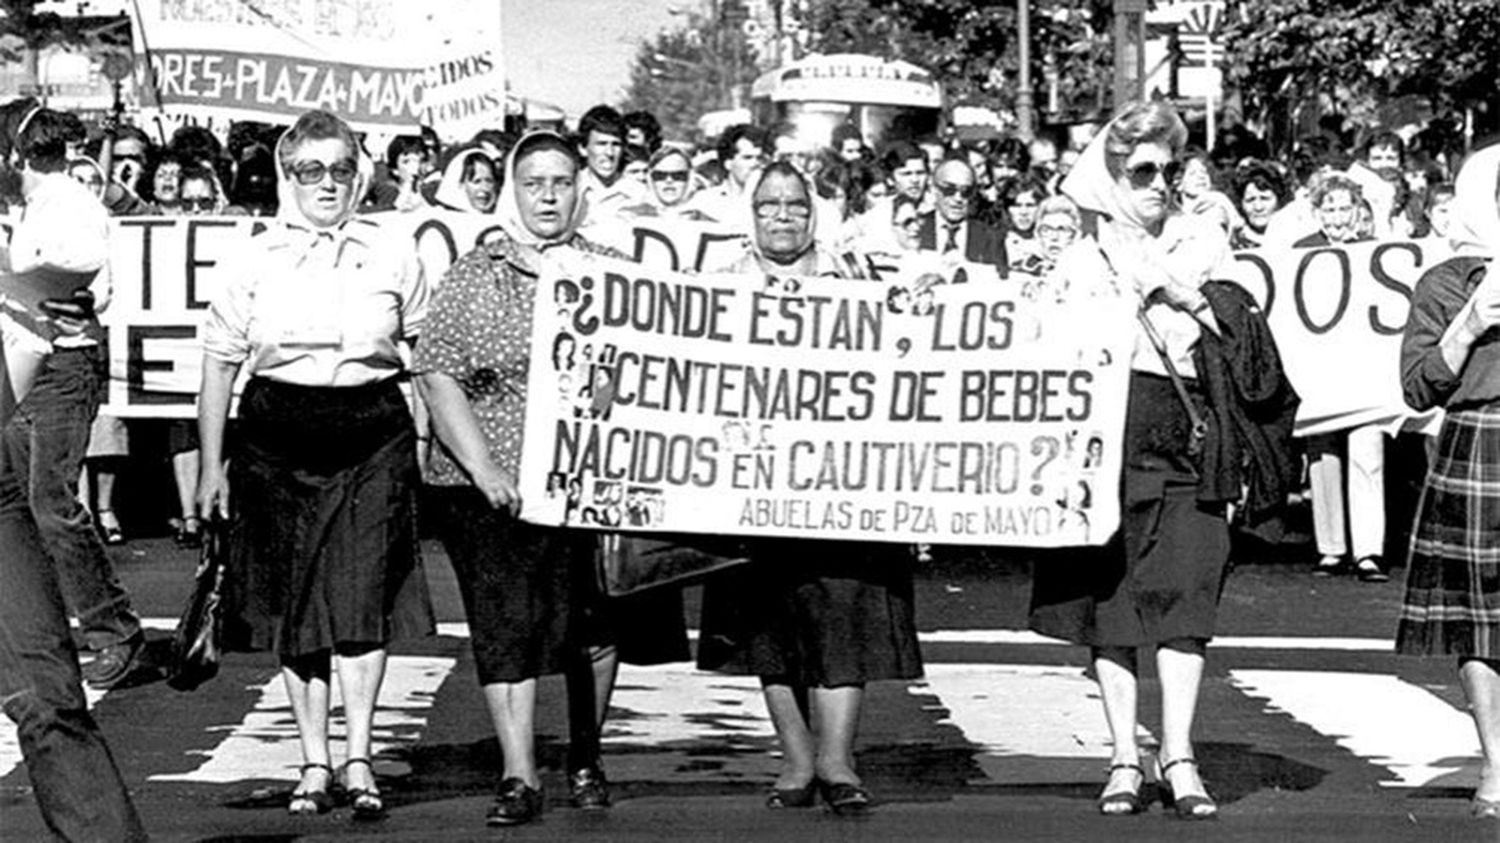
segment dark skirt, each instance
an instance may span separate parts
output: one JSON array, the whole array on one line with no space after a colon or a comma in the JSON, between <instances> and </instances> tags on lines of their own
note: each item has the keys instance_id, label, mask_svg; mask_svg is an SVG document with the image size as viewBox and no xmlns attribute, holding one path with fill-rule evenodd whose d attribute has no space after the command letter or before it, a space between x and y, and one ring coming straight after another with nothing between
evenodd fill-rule
<instances>
[{"instance_id":1,"label":"dark skirt","mask_svg":"<svg viewBox=\"0 0 1500 843\"><path fill-rule=\"evenodd\" d=\"M1132 373L1125 432L1121 530L1102 548L1077 548L1046 552L1035 563L1029 627L1042 634L1096 647L1140 647L1182 638L1208 640L1214 633L1218 603L1228 568L1230 543L1227 523L1220 508L1200 505L1197 500L1197 472L1188 448L1192 424L1169 379L1142 373Z\"/></svg>"},{"instance_id":2,"label":"dark skirt","mask_svg":"<svg viewBox=\"0 0 1500 843\"><path fill-rule=\"evenodd\" d=\"M1397 629L1396 648L1399 653L1418 655L1451 655L1500 660L1500 405L1493 404L1477 409L1448 413L1438 436L1437 455L1430 468L1420 498L1410 546L1405 597Z\"/></svg>"},{"instance_id":3,"label":"dark skirt","mask_svg":"<svg viewBox=\"0 0 1500 843\"><path fill-rule=\"evenodd\" d=\"M753 543L751 563L712 576L705 587L698 661L700 668L736 674L755 675L772 682L807 687L841 687L888 679L912 679L922 676L923 667L916 631L910 554L904 545L797 539L764 539Z\"/></svg>"},{"instance_id":4,"label":"dark skirt","mask_svg":"<svg viewBox=\"0 0 1500 843\"><path fill-rule=\"evenodd\" d=\"M530 524L492 507L474 487L434 487L427 489L435 526L454 567L467 617L478 677L481 684L510 683L564 671L570 659L590 645L616 645L622 661L640 665L686 660L689 656L680 589L660 589L617 600L604 599L598 590L594 559L598 536L595 532Z\"/></svg>"},{"instance_id":5,"label":"dark skirt","mask_svg":"<svg viewBox=\"0 0 1500 843\"><path fill-rule=\"evenodd\" d=\"M366 386L337 388L306 387L253 378L241 398L235 451L230 462L231 521L225 586L224 640L229 649L274 650L285 660L327 651L357 652L385 645L390 640L433 634L435 625L417 540L414 502L419 480L412 420L398 386L389 380Z\"/></svg>"}]
</instances>

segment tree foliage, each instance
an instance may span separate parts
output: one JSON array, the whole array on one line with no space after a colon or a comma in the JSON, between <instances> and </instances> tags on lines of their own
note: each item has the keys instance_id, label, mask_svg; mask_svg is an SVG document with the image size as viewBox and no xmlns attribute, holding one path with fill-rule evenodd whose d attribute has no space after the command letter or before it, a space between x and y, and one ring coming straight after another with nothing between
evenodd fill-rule
<instances>
[{"instance_id":1,"label":"tree foliage","mask_svg":"<svg viewBox=\"0 0 1500 843\"><path fill-rule=\"evenodd\" d=\"M101 23L101 19L75 16L62 16L49 12L37 13L35 0L0 0L0 60L20 61L29 53L57 45L97 50L103 47L130 49L130 34L128 26Z\"/></svg>"},{"instance_id":2,"label":"tree foliage","mask_svg":"<svg viewBox=\"0 0 1500 843\"><path fill-rule=\"evenodd\" d=\"M697 133L697 119L706 112L734 107L740 94L747 91L757 72L753 59L749 57L737 29L728 21L715 21L704 15L689 15L684 26L663 32L641 44L631 68L631 78L622 110L647 110L655 115L668 138L691 138Z\"/></svg>"},{"instance_id":3,"label":"tree foliage","mask_svg":"<svg viewBox=\"0 0 1500 843\"><path fill-rule=\"evenodd\" d=\"M1241 92L1248 108L1264 114L1287 111L1298 104L1325 100L1342 112L1355 112L1384 97L1415 93L1432 98L1439 110L1471 107L1486 110L1500 76L1500 0L1232 0L1223 40L1228 46L1228 78Z\"/></svg>"}]
</instances>

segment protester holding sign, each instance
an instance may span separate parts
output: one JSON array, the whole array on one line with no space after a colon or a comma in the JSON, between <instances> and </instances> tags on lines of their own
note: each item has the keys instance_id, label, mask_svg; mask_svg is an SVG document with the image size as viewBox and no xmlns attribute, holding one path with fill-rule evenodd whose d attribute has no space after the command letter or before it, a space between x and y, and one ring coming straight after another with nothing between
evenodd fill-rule
<instances>
[{"instance_id":1,"label":"protester holding sign","mask_svg":"<svg viewBox=\"0 0 1500 843\"><path fill-rule=\"evenodd\" d=\"M609 799L599 759L599 727L613 681L617 653L612 646L586 650L590 637L603 637L593 591L595 534L584 531L538 526L519 520L519 472L539 262L552 250L604 251L576 233L584 213L579 188L579 164L574 147L557 134L538 132L525 136L509 155L498 208L501 233L461 259L447 273L435 299L432 320L413 361L442 449L435 452L427 468L438 531L456 571L470 627L477 672L502 750L502 780L486 818L490 825L514 825L536 820L543 806L533 732L537 677L567 670L570 717L569 783L576 806L605 808ZM659 612L632 618L634 638L648 638L657 628L665 631L643 645L643 661L686 658L680 606L675 621Z\"/></svg>"},{"instance_id":2,"label":"protester holding sign","mask_svg":"<svg viewBox=\"0 0 1500 843\"><path fill-rule=\"evenodd\" d=\"M752 564L726 573L709 584L705 597L698 661L701 668L759 675L785 759L767 803L770 808L810 807L819 793L836 812L859 812L869 807L871 799L855 769L853 751L865 683L876 680L916 678L923 672L915 628L910 560L904 545L763 538L751 546ZM751 253L734 269L754 275L851 277L844 260L820 248L815 241L811 189L802 175L786 162L771 163L752 185L750 206L755 225Z\"/></svg>"},{"instance_id":3,"label":"protester holding sign","mask_svg":"<svg viewBox=\"0 0 1500 843\"><path fill-rule=\"evenodd\" d=\"M1489 266L1500 245L1500 210L1497 206L1497 178L1500 174L1500 146L1492 146L1471 155L1458 176L1454 201L1454 237L1460 244L1460 254L1426 271L1415 291L1402 345L1401 372L1406 401L1418 411L1440 406L1446 411L1420 501L1410 549L1405 598L1397 630L1396 650L1405 654L1457 656L1461 681L1479 734L1484 761L1471 809L1475 817L1500 818L1500 563L1494 553L1500 542L1500 487L1496 480L1496 460L1500 458L1500 342L1494 330L1500 323L1500 279Z\"/></svg>"},{"instance_id":4,"label":"protester holding sign","mask_svg":"<svg viewBox=\"0 0 1500 843\"><path fill-rule=\"evenodd\" d=\"M376 225L353 215L373 169L346 123L326 111L306 112L277 144L281 199L277 223L249 238L203 327L203 378L198 407L202 462L198 504L200 515L231 517L224 591L224 644L231 649L274 649L278 654L305 761L288 806L292 814L324 813L333 806L328 727L331 666L336 664L344 707L348 755L341 781L358 819L384 815L371 760L371 729L390 639L432 633L434 624L415 533L418 475L415 428L397 380L404 370L401 345L415 338L426 316L429 293L409 241L382 237ZM225 430L235 376L248 365L251 377L240 398L233 461L226 469Z\"/></svg>"},{"instance_id":5,"label":"protester holding sign","mask_svg":"<svg viewBox=\"0 0 1500 843\"><path fill-rule=\"evenodd\" d=\"M1252 440L1241 432L1247 419L1229 396L1250 392L1248 384L1224 385L1243 372L1254 372L1272 401L1283 399L1269 361L1256 360L1252 351L1271 341L1245 293L1231 284L1216 290L1204 283L1219 274L1228 258L1227 236L1218 226L1170 208L1171 175L1188 134L1176 111L1164 103L1138 103L1127 108L1091 143L1061 189L1098 218L1098 243L1080 242L1057 270L1079 279L1069 290L1102 277L1120 287L1126 307L1140 301L1141 328L1133 358L1125 441L1121 532L1101 553L1074 552L1036 564L1030 626L1041 633L1089 645L1114 745L1108 782L1098 801L1099 811L1111 815L1139 813L1144 779L1137 744L1137 647L1153 647L1162 689L1162 726L1157 777L1181 818L1208 819L1218 811L1198 775L1190 734L1208 639L1213 636L1218 598L1227 569L1229 538L1224 506L1240 494L1242 456L1264 459L1261 447L1290 436L1290 412L1269 413L1283 425ZM1258 506L1274 501L1280 488L1254 476L1242 479L1263 487ZM1294 462L1283 455L1279 480L1285 481Z\"/></svg>"}]
</instances>

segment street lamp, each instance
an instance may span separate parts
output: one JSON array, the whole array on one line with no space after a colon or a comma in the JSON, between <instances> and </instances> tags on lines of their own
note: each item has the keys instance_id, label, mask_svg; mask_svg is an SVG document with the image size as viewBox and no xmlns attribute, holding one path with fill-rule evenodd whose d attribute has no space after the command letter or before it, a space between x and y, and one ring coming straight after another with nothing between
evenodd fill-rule
<instances>
[{"instance_id":1,"label":"street lamp","mask_svg":"<svg viewBox=\"0 0 1500 843\"><path fill-rule=\"evenodd\" d=\"M1146 0L1113 0L1114 20L1114 108L1117 112L1127 103L1141 98L1145 74L1144 59Z\"/></svg>"},{"instance_id":2,"label":"street lamp","mask_svg":"<svg viewBox=\"0 0 1500 843\"><path fill-rule=\"evenodd\" d=\"M1018 0L1019 88L1016 99L1016 105L1019 133L1022 140L1029 141L1033 139L1035 134L1035 114L1030 62L1030 7L1029 0Z\"/></svg>"}]
</instances>

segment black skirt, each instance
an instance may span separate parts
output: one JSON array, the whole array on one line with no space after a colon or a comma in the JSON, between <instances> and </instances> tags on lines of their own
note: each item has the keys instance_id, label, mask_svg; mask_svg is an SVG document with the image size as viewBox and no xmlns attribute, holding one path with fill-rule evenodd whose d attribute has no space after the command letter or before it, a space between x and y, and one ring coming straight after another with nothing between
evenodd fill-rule
<instances>
[{"instance_id":1,"label":"black skirt","mask_svg":"<svg viewBox=\"0 0 1500 843\"><path fill-rule=\"evenodd\" d=\"M390 380L364 386L336 388L305 387L253 377L241 398L235 451L230 461L231 520L225 585L224 640L230 650L273 650L287 660L326 651L361 652L396 639L432 634L436 628L417 542L415 500L419 481L413 424L399 387Z\"/></svg>"},{"instance_id":2,"label":"black skirt","mask_svg":"<svg viewBox=\"0 0 1500 843\"><path fill-rule=\"evenodd\" d=\"M1230 542L1227 522L1220 508L1201 505L1197 500L1198 473L1190 451L1191 421L1169 379L1144 373L1132 373L1124 445L1121 530L1102 548L1074 548L1043 553L1035 563L1029 627L1042 634L1096 647L1138 647L1184 638L1206 640L1213 637L1219 600L1228 569Z\"/></svg>"},{"instance_id":3,"label":"black skirt","mask_svg":"<svg viewBox=\"0 0 1500 843\"><path fill-rule=\"evenodd\" d=\"M878 680L919 678L924 672L916 630L910 553L904 545L797 539L766 539L753 542L751 563L716 574L706 582L698 656L700 668L735 674L755 675L772 682L807 687L841 687Z\"/></svg>"},{"instance_id":4,"label":"black skirt","mask_svg":"<svg viewBox=\"0 0 1500 843\"><path fill-rule=\"evenodd\" d=\"M619 599L604 599L597 586L595 551L599 535L592 531L535 525L518 520L505 511L494 509L474 487L430 487L427 492L436 528L455 570L466 614L480 684L511 683L563 671L571 658L588 646L616 645L621 660L635 665L687 660L689 656L680 589L662 588Z\"/></svg>"}]
</instances>

